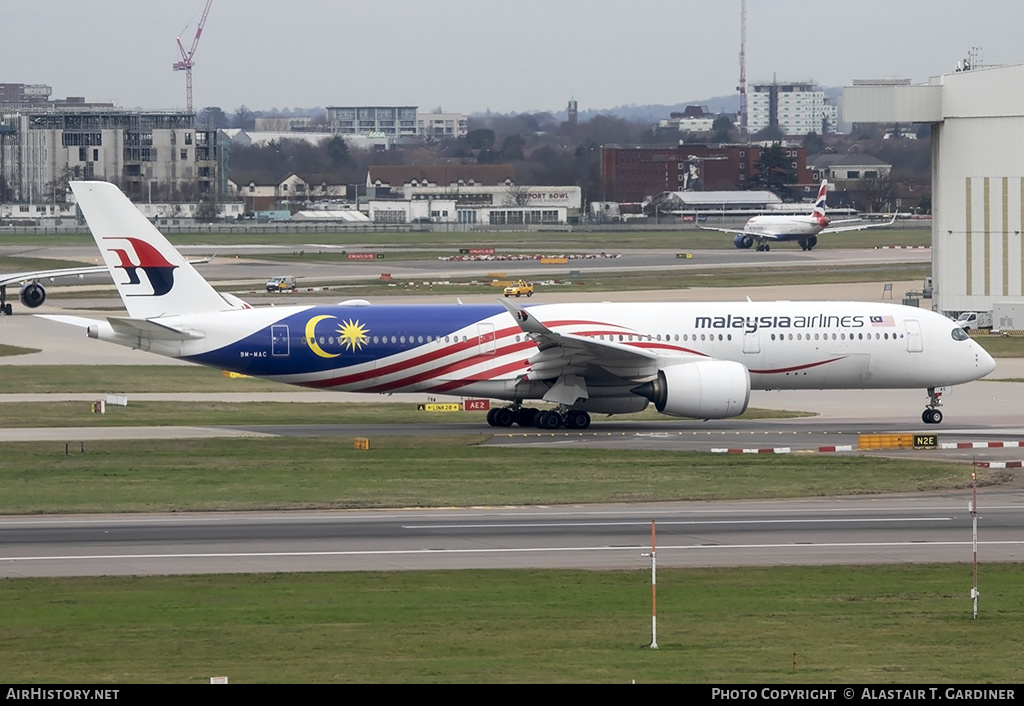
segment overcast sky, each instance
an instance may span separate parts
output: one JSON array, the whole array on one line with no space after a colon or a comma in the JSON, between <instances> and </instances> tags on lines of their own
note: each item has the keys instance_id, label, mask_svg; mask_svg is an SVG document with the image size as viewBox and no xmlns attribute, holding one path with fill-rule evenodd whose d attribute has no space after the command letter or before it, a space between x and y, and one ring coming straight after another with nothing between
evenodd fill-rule
<instances>
[{"instance_id":1,"label":"overcast sky","mask_svg":"<svg viewBox=\"0 0 1024 706\"><path fill-rule=\"evenodd\" d=\"M734 93L739 77L740 0L404 0L345 2L338 0L214 0L194 60L194 107L217 105L230 113L243 104L253 109L339 105L411 105L460 113L560 111L573 95L583 110L652 103L672 104ZM971 47L980 47L984 64L1024 64L1024 3L1020 0L850 0L747 0L747 81L812 80L824 86L842 86L857 78L901 77L917 83L953 70ZM53 97L78 96L146 109L185 108L185 75L170 68L179 58L176 37L189 49L206 0L42 0L9 2L0 11L0 83L43 83L53 87Z\"/></svg>"}]
</instances>

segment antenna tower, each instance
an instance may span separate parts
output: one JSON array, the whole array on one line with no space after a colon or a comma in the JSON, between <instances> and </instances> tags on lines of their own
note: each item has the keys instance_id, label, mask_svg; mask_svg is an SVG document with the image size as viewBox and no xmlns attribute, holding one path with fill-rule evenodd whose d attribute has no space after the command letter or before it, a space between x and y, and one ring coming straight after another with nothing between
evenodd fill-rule
<instances>
[{"instance_id":1,"label":"antenna tower","mask_svg":"<svg viewBox=\"0 0 1024 706\"><path fill-rule=\"evenodd\" d=\"M177 43L181 56L181 60L172 64L172 69L176 71L185 71L186 75L186 103L188 112L193 112L192 72L194 64L192 60L198 45L202 31L213 0L207 0L193 40L190 48L187 52L181 42L180 36L176 38Z\"/></svg>"},{"instance_id":2,"label":"antenna tower","mask_svg":"<svg viewBox=\"0 0 1024 706\"><path fill-rule=\"evenodd\" d=\"M740 135L742 139L747 139L748 118L747 113L746 79L745 62L746 16L746 0L741 0L741 31L739 60L740 68L739 84L738 88L740 100L739 114L740 122Z\"/></svg>"}]
</instances>

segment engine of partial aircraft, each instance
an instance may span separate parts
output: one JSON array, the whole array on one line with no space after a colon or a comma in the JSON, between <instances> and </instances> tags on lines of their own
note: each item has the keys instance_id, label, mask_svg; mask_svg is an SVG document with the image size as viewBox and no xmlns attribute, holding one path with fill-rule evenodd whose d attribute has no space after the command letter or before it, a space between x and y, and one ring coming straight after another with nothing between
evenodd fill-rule
<instances>
[{"instance_id":1,"label":"engine of partial aircraft","mask_svg":"<svg viewBox=\"0 0 1024 706\"><path fill-rule=\"evenodd\" d=\"M42 284L34 281L23 286L20 291L20 300L25 307L30 308L37 308L45 302L46 296L46 291Z\"/></svg>"},{"instance_id":2,"label":"engine of partial aircraft","mask_svg":"<svg viewBox=\"0 0 1024 706\"><path fill-rule=\"evenodd\" d=\"M736 248L743 249L747 249L751 248L754 242L754 238L752 236L744 234L737 234L734 238L734 244Z\"/></svg>"},{"instance_id":3,"label":"engine of partial aircraft","mask_svg":"<svg viewBox=\"0 0 1024 706\"><path fill-rule=\"evenodd\" d=\"M635 388L633 392L647 398L654 403L659 412L674 416L708 419L717 419L737 416L745 411L749 402L750 390L750 373L744 365L731 361L708 360L669 366L659 371L656 379Z\"/></svg>"}]
</instances>

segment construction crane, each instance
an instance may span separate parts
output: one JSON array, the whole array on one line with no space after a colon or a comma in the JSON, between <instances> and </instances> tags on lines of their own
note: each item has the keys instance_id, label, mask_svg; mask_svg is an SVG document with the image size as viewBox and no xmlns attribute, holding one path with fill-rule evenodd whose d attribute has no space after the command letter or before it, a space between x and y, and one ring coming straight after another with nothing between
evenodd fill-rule
<instances>
[{"instance_id":1,"label":"construction crane","mask_svg":"<svg viewBox=\"0 0 1024 706\"><path fill-rule=\"evenodd\" d=\"M181 60L172 64L173 71L185 71L186 75L186 86L187 112L193 112L192 71L194 65L193 58L198 45L203 28L213 0L207 0L193 40L190 48L187 52L182 44L180 36L176 39L181 56Z\"/></svg>"}]
</instances>

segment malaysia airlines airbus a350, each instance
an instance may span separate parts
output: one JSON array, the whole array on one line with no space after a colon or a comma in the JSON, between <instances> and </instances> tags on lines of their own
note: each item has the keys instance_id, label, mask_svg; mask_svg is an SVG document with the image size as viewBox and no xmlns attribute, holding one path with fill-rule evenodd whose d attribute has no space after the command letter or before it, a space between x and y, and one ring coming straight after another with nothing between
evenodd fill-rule
<instances>
[{"instance_id":1,"label":"malaysia airlines airbus a350","mask_svg":"<svg viewBox=\"0 0 1024 706\"><path fill-rule=\"evenodd\" d=\"M934 312L890 304L844 302L610 303L520 305L507 300L485 305L378 305L359 300L333 305L302 305L253 308L213 289L114 185L103 182L78 182L71 185L129 315L101 320L52 315L47 318L86 328L87 336L200 364L312 388L375 393L414 392L506 400L508 405L492 408L487 418L491 426L534 425L544 428L587 428L593 415L640 412L652 402L663 414L704 419L732 418L746 410L751 389L861 389L926 388L930 398L922 418L928 424L942 421L938 388L978 379L994 370L994 360L952 321ZM528 405L538 399L554 406L538 410Z\"/></svg>"},{"instance_id":2,"label":"malaysia airlines airbus a350","mask_svg":"<svg viewBox=\"0 0 1024 706\"><path fill-rule=\"evenodd\" d=\"M837 224L857 222L861 219L851 219L839 221L831 221L826 215L827 180L823 179L811 215L761 215L750 218L741 230L699 226L705 230L712 230L734 234L734 245L741 249L750 249L756 242L758 251L769 251L771 242L797 241L804 251L812 250L817 243L818 236L824 232L833 233L861 230L894 224L898 214L894 214L891 220L880 223L861 223L857 225L836 227Z\"/></svg>"}]
</instances>

